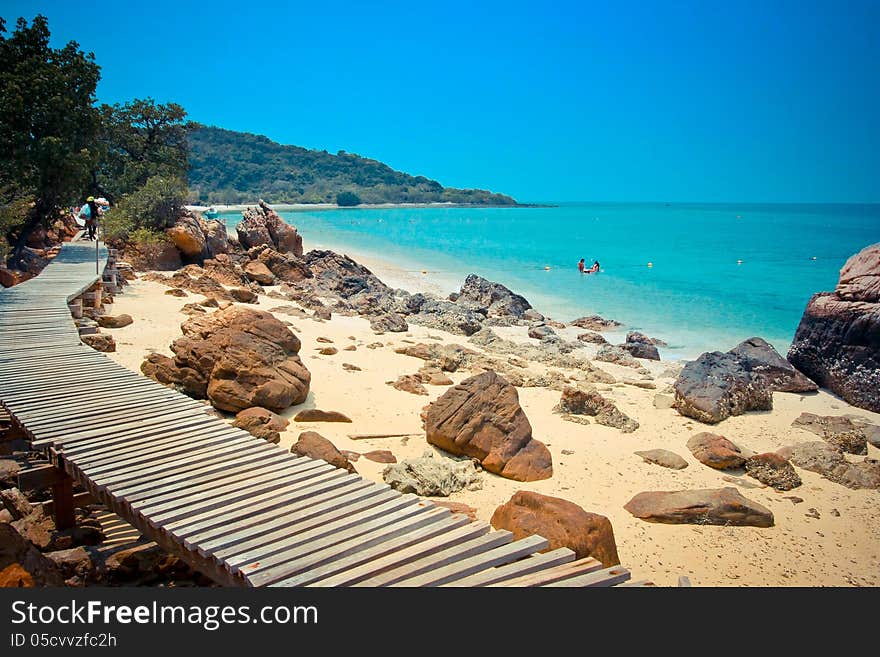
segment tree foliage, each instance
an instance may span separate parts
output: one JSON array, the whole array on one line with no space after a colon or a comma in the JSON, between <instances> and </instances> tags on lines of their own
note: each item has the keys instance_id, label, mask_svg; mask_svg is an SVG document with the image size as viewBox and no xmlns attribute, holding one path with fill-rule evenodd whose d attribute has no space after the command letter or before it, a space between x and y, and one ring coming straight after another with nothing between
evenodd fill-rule
<instances>
[{"instance_id":1,"label":"tree foliage","mask_svg":"<svg viewBox=\"0 0 880 657\"><path fill-rule=\"evenodd\" d=\"M211 127L194 126L189 136L190 186L197 191L201 201L209 204L247 202L260 197L271 203L295 202L310 203L334 203L339 193L352 192L364 203L441 202L494 205L512 205L516 203L511 197L477 189L462 190L444 187L433 180L396 171L381 162L343 151L334 155L327 152L277 144L266 137Z\"/></svg>"},{"instance_id":2,"label":"tree foliage","mask_svg":"<svg viewBox=\"0 0 880 657\"><path fill-rule=\"evenodd\" d=\"M31 199L31 204L21 223L10 222L5 231L7 240L19 250L32 229L41 222L46 222L62 207L83 195L97 160L96 140L101 117L94 106L96 85L100 76L100 69L91 53L85 55L74 40L58 50L50 47L48 21L43 15L37 15L29 26L25 19L20 18L13 33L8 37L4 19L0 18L0 195L0 205L20 207L22 199Z\"/></svg>"},{"instance_id":3,"label":"tree foliage","mask_svg":"<svg viewBox=\"0 0 880 657\"><path fill-rule=\"evenodd\" d=\"M105 215L103 222L105 239L110 243L122 243L128 241L143 241L143 235L156 235L173 225L186 201L188 190L185 182L180 177L155 175L148 178L143 186L132 192L122 196L117 206Z\"/></svg>"},{"instance_id":4,"label":"tree foliage","mask_svg":"<svg viewBox=\"0 0 880 657\"><path fill-rule=\"evenodd\" d=\"M174 103L158 104L151 98L134 100L125 104L101 105L102 125L100 139L102 158L96 172L96 183L111 201L115 200L144 186L151 176L175 177L185 177L187 168L187 142L186 113L183 107Z\"/></svg>"},{"instance_id":5,"label":"tree foliage","mask_svg":"<svg viewBox=\"0 0 880 657\"><path fill-rule=\"evenodd\" d=\"M337 205L344 207L348 207L360 205L361 201L357 194L349 191L344 191L337 194L336 201Z\"/></svg>"}]
</instances>

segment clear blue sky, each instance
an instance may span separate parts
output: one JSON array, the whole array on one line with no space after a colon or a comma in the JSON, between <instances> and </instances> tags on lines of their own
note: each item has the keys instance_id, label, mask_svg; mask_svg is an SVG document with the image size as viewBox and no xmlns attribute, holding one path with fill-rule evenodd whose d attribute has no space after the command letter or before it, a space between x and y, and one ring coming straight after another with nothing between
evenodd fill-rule
<instances>
[{"instance_id":1,"label":"clear blue sky","mask_svg":"<svg viewBox=\"0 0 880 657\"><path fill-rule=\"evenodd\" d=\"M340 149L379 159L398 169L431 177L448 186L490 188L525 200L880 202L880 1L796 1L538 2L265 2L257 0L198 2L3 1L0 12L11 29L17 16L47 15L55 46L75 38L103 67L98 99L110 103L146 96L182 104L195 121L267 135L273 140L336 152Z\"/></svg>"}]
</instances>

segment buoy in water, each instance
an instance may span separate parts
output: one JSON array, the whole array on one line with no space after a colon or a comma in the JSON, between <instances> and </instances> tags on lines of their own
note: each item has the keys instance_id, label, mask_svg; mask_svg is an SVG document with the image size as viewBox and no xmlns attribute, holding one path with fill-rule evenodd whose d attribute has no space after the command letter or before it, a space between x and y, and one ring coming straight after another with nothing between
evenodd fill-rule
<instances>
[{"instance_id":1,"label":"buoy in water","mask_svg":"<svg viewBox=\"0 0 880 657\"><path fill-rule=\"evenodd\" d=\"M817 259L817 257L816 256L812 256L811 259L811 260L816 261Z\"/></svg>"},{"instance_id":2,"label":"buoy in water","mask_svg":"<svg viewBox=\"0 0 880 657\"><path fill-rule=\"evenodd\" d=\"M425 270L421 270L422 275L423 274L427 274L427 271Z\"/></svg>"},{"instance_id":3,"label":"buoy in water","mask_svg":"<svg viewBox=\"0 0 880 657\"><path fill-rule=\"evenodd\" d=\"M550 266L546 266L543 268L547 271L549 271L551 269Z\"/></svg>"},{"instance_id":4,"label":"buoy in water","mask_svg":"<svg viewBox=\"0 0 880 657\"><path fill-rule=\"evenodd\" d=\"M646 266L650 268L653 267L653 262L648 262Z\"/></svg>"},{"instance_id":5,"label":"buoy in water","mask_svg":"<svg viewBox=\"0 0 880 657\"><path fill-rule=\"evenodd\" d=\"M739 265L743 264L743 260L742 259L738 259L740 260L737 260L737 264Z\"/></svg>"}]
</instances>

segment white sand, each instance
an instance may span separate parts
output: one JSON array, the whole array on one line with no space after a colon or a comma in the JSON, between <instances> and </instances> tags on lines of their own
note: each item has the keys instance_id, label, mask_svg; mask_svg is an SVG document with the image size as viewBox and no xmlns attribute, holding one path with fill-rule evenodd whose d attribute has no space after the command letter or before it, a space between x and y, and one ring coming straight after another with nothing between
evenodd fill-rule
<instances>
[{"instance_id":1,"label":"white sand","mask_svg":"<svg viewBox=\"0 0 880 657\"><path fill-rule=\"evenodd\" d=\"M823 415L855 413L880 424L880 415L851 407L825 391L811 396L776 393L773 411L734 417L713 428L681 416L674 410L656 410L652 404L655 391L620 384L603 393L642 426L630 435L595 423L585 426L566 421L551 412L561 393L539 388L519 389L521 403L533 427L535 437L547 444L553 456L554 476L545 482L519 483L484 472L482 490L456 493L449 499L475 506L479 519L489 520L494 509L521 488L561 497L611 519L622 563L631 569L635 579L649 579L658 585L673 586L680 575L687 575L695 586L835 586L880 585L880 492L851 490L799 469L804 485L784 494L744 476L733 483L724 480L730 476L698 463L684 446L691 435L707 429L759 453L797 442L819 440L817 436L789 426L803 410ZM301 358L312 373L311 391L305 404L288 409L283 415L291 419L300 409L313 407L344 412L353 424L293 423L282 436L282 446L291 445L302 430L317 430L340 449L361 452L388 448L400 459L418 456L428 449L418 413L447 388L428 386L430 397L412 395L385 385L400 375L416 373L423 361L394 353L394 346L438 338L443 342L469 345L466 338L413 325L407 334L374 335L365 319L336 316L328 323L279 315L302 340ZM769 508L775 515L775 527L765 528L652 524L633 518L622 506L640 491L722 487L735 485L747 497ZM146 355L154 350L171 355L169 344L180 335L179 324L187 319L178 309L202 297L177 298L165 295L165 285L138 280L117 297L111 313L129 313L135 320L131 326L112 332L118 345L113 359L136 372ZM376 261L364 263L390 285L411 289L430 289L431 281ZM690 466L677 472L644 462L633 451L664 447L684 457ZM361 457L354 465L363 476L380 482L384 466ZM329 337L340 352L334 356L318 356L317 336ZM409 438L352 440L348 434L413 433ZM629 369L603 363L600 367L619 378L636 378ZM258 308L265 309L290 303L262 296ZM524 328L498 332L525 341ZM665 363L646 364L656 377L667 368ZM673 381L669 378L657 378L658 392ZM363 368L358 373L344 370L343 362ZM821 515L819 520L804 516L811 507ZM456 372L451 376L457 383L470 375ZM367 349L367 343L384 342L382 349ZM869 446L869 456L879 458L878 449ZM788 496L799 496L805 501L795 505ZM342 351L347 345L356 345L357 351Z\"/></svg>"}]
</instances>

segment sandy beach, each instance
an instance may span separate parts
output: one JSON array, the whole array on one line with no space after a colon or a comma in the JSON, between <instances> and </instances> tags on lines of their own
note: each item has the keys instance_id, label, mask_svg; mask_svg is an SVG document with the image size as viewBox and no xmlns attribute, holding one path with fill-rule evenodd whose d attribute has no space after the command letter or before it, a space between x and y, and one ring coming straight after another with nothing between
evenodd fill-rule
<instances>
[{"instance_id":1,"label":"sandy beach","mask_svg":"<svg viewBox=\"0 0 880 657\"><path fill-rule=\"evenodd\" d=\"M686 447L687 439L702 430L717 433L754 452L774 451L784 446L817 439L815 435L790 426L801 412L829 415L854 414L880 425L880 415L852 407L824 390L816 394L773 393L774 411L737 415L711 428L667 408L654 408L654 397L672 384L676 375L667 362L643 361L657 389L645 389L621 381L637 378L629 367L594 362L619 382L598 388L624 412L641 424L632 434L594 423L583 425L566 421L552 411L561 393L545 387L518 388L520 401L537 437L552 452L554 475L546 480L522 484L483 471L481 490L463 490L447 499L473 506L479 519L488 521L496 507L518 490L530 490L566 499L611 520L622 565L631 569L635 579L648 579L661 586L674 586L683 574L696 586L877 586L880 582L880 507L876 490L852 490L799 468L804 485L786 493L777 491L740 472L733 474L712 469L698 462ZM290 446L304 430L318 431L339 449L362 453L389 449L399 461L435 449L426 442L419 415L423 407L449 388L427 385L429 396L414 395L386 385L401 375L416 373L424 361L394 352L395 348L421 342L463 345L478 350L466 337L411 324L408 332L376 335L365 318L336 315L329 321L278 314L302 341L301 358L313 376L307 401L282 413L292 423L282 434L282 446ZM654 524L637 519L622 507L641 491L726 487L730 486L773 511L775 526L767 528ZM152 351L172 356L169 346L180 334L180 324L187 319L180 308L202 297L191 293L183 299L165 295L166 285L138 279L117 296L108 313L132 315L133 325L112 331L117 347L111 358L135 372ZM446 295L448 286L433 277L403 270L389 263L347 251L391 287ZM687 469L673 470L646 463L632 452L657 448L669 449L688 460ZM352 419L352 423L298 423L291 420L304 407L340 411ZM384 465L362 457L353 464L362 476L381 482ZM532 342L524 326L493 328L500 336L522 343ZM257 308L267 310L290 303L261 294ZM355 440L354 434L410 434L404 437ZM332 355L318 355L329 339L339 352ZM558 329L562 338L574 340L579 329ZM456 384L472 374L459 371L450 375ZM540 363L527 364L536 374L549 369ZM880 450L869 445L868 457L880 458ZM589 355L597 348L590 344L583 349Z\"/></svg>"}]
</instances>

